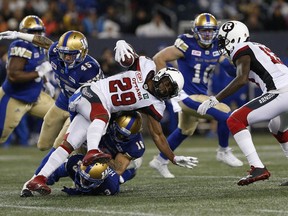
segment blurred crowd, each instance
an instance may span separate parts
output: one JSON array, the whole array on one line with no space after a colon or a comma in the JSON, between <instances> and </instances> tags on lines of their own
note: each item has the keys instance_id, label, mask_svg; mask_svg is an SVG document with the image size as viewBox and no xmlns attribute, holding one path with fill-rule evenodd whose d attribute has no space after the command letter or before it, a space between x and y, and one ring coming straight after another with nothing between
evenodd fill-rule
<instances>
[{"instance_id":1,"label":"blurred crowd","mask_svg":"<svg viewBox=\"0 0 288 216\"><path fill-rule=\"evenodd\" d=\"M202 12L210 12L219 20L236 19L245 23L251 31L274 30L288 30L288 4L287 0L240 0L236 1L224 0L129 0L0 0L0 31L11 30L17 30L20 21L27 15L36 14L43 20L46 27L47 36L57 36L71 29L78 30L89 36L100 38L117 38L124 34L135 34L139 36L155 37L160 36L175 36L179 33L176 25L182 20L192 21L196 15Z\"/></svg>"}]
</instances>

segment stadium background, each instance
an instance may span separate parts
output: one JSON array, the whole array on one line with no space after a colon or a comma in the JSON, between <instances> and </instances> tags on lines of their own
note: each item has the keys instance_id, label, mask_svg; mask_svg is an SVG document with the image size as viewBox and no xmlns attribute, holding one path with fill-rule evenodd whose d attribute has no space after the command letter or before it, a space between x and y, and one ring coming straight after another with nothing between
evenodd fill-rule
<instances>
[{"instance_id":1,"label":"stadium background","mask_svg":"<svg viewBox=\"0 0 288 216\"><path fill-rule=\"evenodd\" d=\"M0 0L0 31L13 30L18 30L19 22L27 15L35 14L39 16L43 21L46 27L46 35L54 41L58 40L59 36L66 31L73 29L83 32L87 37L89 45L89 54L98 60L106 74L112 74L122 70L118 67L113 59L113 49L118 39L123 39L132 44L139 54L144 54L151 57L162 48L173 44L177 35L191 31L191 22L198 13L205 12L211 12L221 22L231 19L236 19L242 21L249 27L251 34L251 40L263 43L273 50L287 65L288 63L288 40L286 40L288 31L288 4L286 0L241 0L237 1L217 0L210 1L206 0L118 0L30 0ZM12 41L4 40L0 42L0 85L5 75L6 54L7 48ZM30 137L30 143L35 144L41 123L34 119L29 119L31 132ZM175 117L171 118L171 113L167 112L167 114L163 120L164 132L167 134L173 129L164 127L170 125L176 126ZM209 122L203 122L198 129L197 133L206 133L209 129ZM250 85L247 94L247 98L253 98L257 91L254 85ZM253 126L261 132L266 131L266 123L255 125ZM162 27L155 31L155 26L151 28L156 21ZM174 119L173 123L169 124L170 119ZM170 31L169 35L163 28ZM145 136L146 134L147 130L143 130ZM142 27L142 31L138 29ZM202 127L203 131L199 131Z\"/></svg>"}]
</instances>

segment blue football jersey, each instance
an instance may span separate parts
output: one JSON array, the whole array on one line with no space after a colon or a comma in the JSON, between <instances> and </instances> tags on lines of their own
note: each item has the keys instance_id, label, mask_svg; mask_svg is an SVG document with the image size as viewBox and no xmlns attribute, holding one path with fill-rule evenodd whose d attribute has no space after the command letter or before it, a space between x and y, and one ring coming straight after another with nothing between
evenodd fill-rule
<instances>
[{"instance_id":1,"label":"blue football jersey","mask_svg":"<svg viewBox=\"0 0 288 216\"><path fill-rule=\"evenodd\" d=\"M35 71L36 67L38 66L46 60L46 54L44 49L25 41L21 40L16 40L10 44L8 51L8 62L11 57L19 57L27 59L27 62L24 68L24 72L30 73L31 71ZM2 86L5 94L13 98L23 101L27 103L31 103L36 102L43 87L43 83L42 79L38 79L32 80L28 82L18 83L13 83L9 82L7 77Z\"/></svg>"},{"instance_id":2,"label":"blue football jersey","mask_svg":"<svg viewBox=\"0 0 288 216\"><path fill-rule=\"evenodd\" d=\"M211 48L207 49L200 47L193 35L187 34L179 35L174 44L175 47L179 49L183 53L185 57L177 60L179 70L181 71L183 75L185 80L183 89L188 95L197 94L207 94L208 86L208 82L211 76L211 72L213 72L218 61L220 56L220 54L218 50L218 46L217 41L213 41Z\"/></svg>"},{"instance_id":3,"label":"blue football jersey","mask_svg":"<svg viewBox=\"0 0 288 216\"><path fill-rule=\"evenodd\" d=\"M54 42L49 49L48 54L50 62L54 72L55 78L59 87L61 91L56 101L56 105L60 108L64 110L68 111L68 107L69 97L81 86L88 81L92 79L97 79L103 77L103 73L98 62L94 58L89 55L87 55L82 63L70 69L65 67L64 63L59 57L58 53L56 49L58 42Z\"/></svg>"},{"instance_id":4,"label":"blue football jersey","mask_svg":"<svg viewBox=\"0 0 288 216\"><path fill-rule=\"evenodd\" d=\"M128 155L132 158L135 159L140 157L144 155L145 149L144 141L142 136L141 133L136 134L136 136L132 136L134 137L125 142L119 142L115 141L115 140L112 134L113 134L113 127L109 126L106 133L101 139L99 146L100 149L104 152L111 154L113 159L118 153L122 153Z\"/></svg>"}]
</instances>

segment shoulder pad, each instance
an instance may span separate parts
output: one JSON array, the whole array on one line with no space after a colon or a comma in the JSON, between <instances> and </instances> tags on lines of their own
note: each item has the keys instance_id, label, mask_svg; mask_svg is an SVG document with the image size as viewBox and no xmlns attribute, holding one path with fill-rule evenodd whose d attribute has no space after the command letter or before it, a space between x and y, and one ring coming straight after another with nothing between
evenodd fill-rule
<instances>
[{"instance_id":1,"label":"shoulder pad","mask_svg":"<svg viewBox=\"0 0 288 216\"><path fill-rule=\"evenodd\" d=\"M186 52L189 46L180 38L177 38L174 44L175 47L179 49L183 52Z\"/></svg>"}]
</instances>

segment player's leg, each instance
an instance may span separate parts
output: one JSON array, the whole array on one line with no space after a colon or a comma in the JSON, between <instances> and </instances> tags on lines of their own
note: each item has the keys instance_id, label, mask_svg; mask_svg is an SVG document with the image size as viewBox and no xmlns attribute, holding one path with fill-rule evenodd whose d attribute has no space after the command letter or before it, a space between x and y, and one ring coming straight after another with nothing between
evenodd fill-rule
<instances>
[{"instance_id":1,"label":"player's leg","mask_svg":"<svg viewBox=\"0 0 288 216\"><path fill-rule=\"evenodd\" d=\"M38 174L38 175L28 182L27 187L29 190L36 191L43 195L51 194L51 190L46 184L47 178L59 167L63 164L71 152L75 149L79 148L86 139L87 132L90 122L81 115L79 114L75 116L68 129L63 142L50 156L47 162Z\"/></svg>"},{"instance_id":2,"label":"player's leg","mask_svg":"<svg viewBox=\"0 0 288 216\"><path fill-rule=\"evenodd\" d=\"M268 127L271 133L277 140L280 145L282 150L283 150L285 156L288 158L288 112L286 112L278 116L271 120L270 121ZM288 181L287 181L280 184L282 186L288 186Z\"/></svg>"},{"instance_id":3,"label":"player's leg","mask_svg":"<svg viewBox=\"0 0 288 216\"><path fill-rule=\"evenodd\" d=\"M9 137L11 133L12 133L19 123L24 115L26 113L31 109L31 105L27 104L15 99L8 97L0 87L0 137L0 144L4 143Z\"/></svg>"},{"instance_id":4,"label":"player's leg","mask_svg":"<svg viewBox=\"0 0 288 216\"><path fill-rule=\"evenodd\" d=\"M32 178L34 178L39 172L46 163L50 156L60 144L63 140L65 134L70 123L69 114L70 113L66 111L61 109L54 104L49 110L46 115L45 115L37 145L40 150L43 150L49 148L53 145L53 146L45 156L40 163L39 167L36 170ZM33 196L32 192L27 188L27 184L31 179L24 183L24 184L20 193L21 198L22 197L26 197Z\"/></svg>"},{"instance_id":5,"label":"player's leg","mask_svg":"<svg viewBox=\"0 0 288 216\"><path fill-rule=\"evenodd\" d=\"M268 179L270 176L270 174L260 159L254 145L250 131L247 128L247 126L255 123L270 120L283 113L287 112L288 102L284 97L288 98L288 93L276 94L267 94L262 95L249 102L234 112L232 114L227 120L228 126L230 130L233 135L235 140L245 156L246 157L251 168L249 175L241 179L238 183L238 185L245 185L250 184L256 181ZM265 101L265 103L262 102Z\"/></svg>"},{"instance_id":6,"label":"player's leg","mask_svg":"<svg viewBox=\"0 0 288 216\"><path fill-rule=\"evenodd\" d=\"M242 161L241 161L232 153L232 149L229 146L229 137L230 133L226 122L230 114L230 109L226 104L222 103L217 104L214 108L209 109L206 115L203 116L198 114L196 110L197 110L199 105L204 101L208 99L208 95L192 95L184 100L183 99L183 104L184 104L191 109L191 114L200 118L210 119L214 119L217 120L218 124L217 132L218 138L218 142L219 146L217 150L216 159L219 161L223 162L228 165L235 167L238 167L243 165Z\"/></svg>"}]
</instances>

